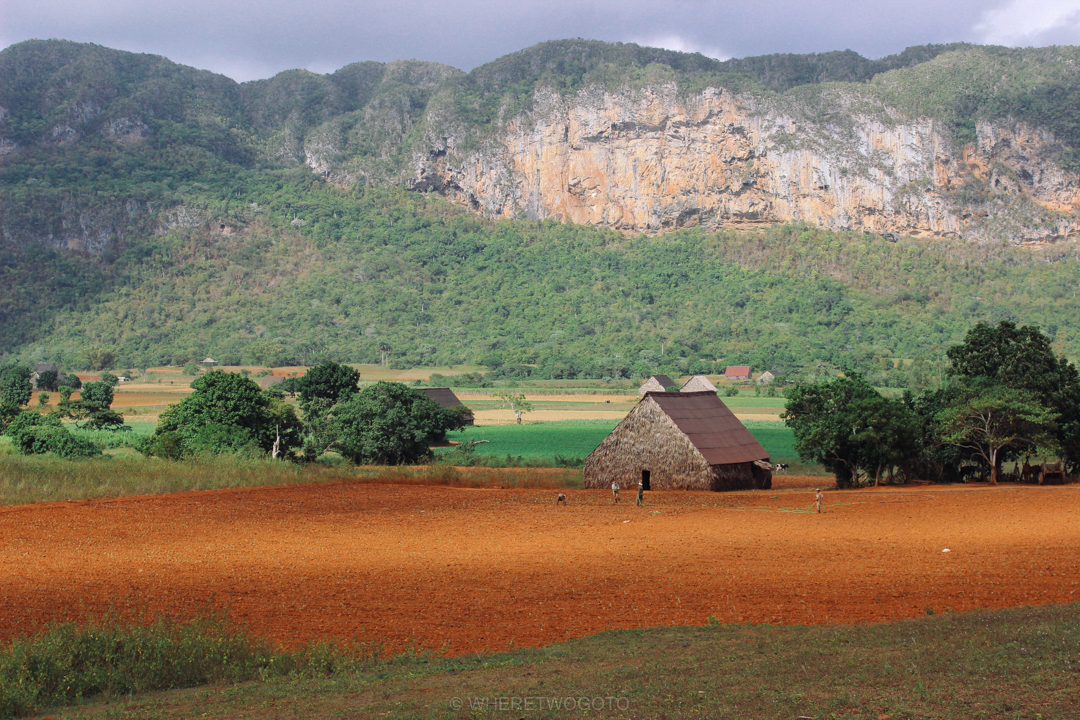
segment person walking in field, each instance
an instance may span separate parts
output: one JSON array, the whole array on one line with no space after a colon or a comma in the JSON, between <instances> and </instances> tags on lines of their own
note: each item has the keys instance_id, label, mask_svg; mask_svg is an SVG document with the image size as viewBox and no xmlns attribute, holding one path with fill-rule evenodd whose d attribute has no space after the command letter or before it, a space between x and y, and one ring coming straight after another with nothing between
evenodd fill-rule
<instances>
[{"instance_id":1,"label":"person walking in field","mask_svg":"<svg viewBox=\"0 0 1080 720\"><path fill-rule=\"evenodd\" d=\"M617 481L613 481L611 487L613 494L613 503L617 504L619 501L619 493L620 487Z\"/></svg>"},{"instance_id":2,"label":"person walking in field","mask_svg":"<svg viewBox=\"0 0 1080 720\"><path fill-rule=\"evenodd\" d=\"M637 488L637 506L643 506L643 491L644 493L643 482L639 482Z\"/></svg>"},{"instance_id":3,"label":"person walking in field","mask_svg":"<svg viewBox=\"0 0 1080 720\"><path fill-rule=\"evenodd\" d=\"M823 508L822 503L823 499L823 495L820 489L816 489L815 504L816 512L820 514L823 512Z\"/></svg>"}]
</instances>

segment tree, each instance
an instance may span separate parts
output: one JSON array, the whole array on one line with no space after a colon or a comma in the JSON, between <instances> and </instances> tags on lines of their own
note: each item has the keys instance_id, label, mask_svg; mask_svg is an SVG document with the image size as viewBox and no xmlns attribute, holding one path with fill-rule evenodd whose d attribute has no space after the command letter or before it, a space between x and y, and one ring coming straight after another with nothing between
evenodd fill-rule
<instances>
[{"instance_id":1,"label":"tree","mask_svg":"<svg viewBox=\"0 0 1080 720\"><path fill-rule=\"evenodd\" d=\"M59 373L55 370L47 370L39 373L37 380L37 386L39 390L56 391L59 385Z\"/></svg>"},{"instance_id":2,"label":"tree","mask_svg":"<svg viewBox=\"0 0 1080 720\"><path fill-rule=\"evenodd\" d=\"M990 467L990 484L997 484L1002 450L1028 450L1054 443L1057 415L1054 410L1043 405L1034 392L998 386L970 387L959 403L939 413L938 417L944 441L973 452Z\"/></svg>"},{"instance_id":3,"label":"tree","mask_svg":"<svg viewBox=\"0 0 1080 720\"><path fill-rule=\"evenodd\" d=\"M795 387L789 391L785 411L781 417L794 432L796 452L803 460L820 464L834 474L840 488L857 486L869 474L879 477L882 470L897 466L905 467L914 447L918 425L915 417L903 403L884 398L858 374L816 385Z\"/></svg>"},{"instance_id":4,"label":"tree","mask_svg":"<svg viewBox=\"0 0 1080 720\"><path fill-rule=\"evenodd\" d=\"M346 399L356 392L361 373L349 366L330 361L310 368L297 383L297 388L300 395L300 404L306 415L314 401L318 399L328 401L331 406Z\"/></svg>"},{"instance_id":5,"label":"tree","mask_svg":"<svg viewBox=\"0 0 1080 720\"><path fill-rule=\"evenodd\" d=\"M1012 322L1001 322L996 328L980 322L970 330L961 345L950 348L947 352L951 365L949 374L966 382L980 382L1031 392L1040 404L1055 411L1057 415L1056 443L1061 456L1070 472L1080 471L1080 376L1075 365L1054 354L1049 340L1038 328L1030 326L1017 327Z\"/></svg>"},{"instance_id":6,"label":"tree","mask_svg":"<svg viewBox=\"0 0 1080 720\"><path fill-rule=\"evenodd\" d=\"M31 373L29 369L20 365L13 364L0 366L0 403L21 407L29 403L32 395Z\"/></svg>"},{"instance_id":7,"label":"tree","mask_svg":"<svg viewBox=\"0 0 1080 720\"><path fill-rule=\"evenodd\" d=\"M22 406L28 404L32 395L32 389L30 380L31 374L29 369L15 364L0 366L0 432L5 432L9 424L20 414Z\"/></svg>"},{"instance_id":8,"label":"tree","mask_svg":"<svg viewBox=\"0 0 1080 720\"><path fill-rule=\"evenodd\" d=\"M336 436L335 447L347 458L355 462L372 462L382 464L398 464L413 463L431 458L430 443L444 440L447 432L464 427L464 420L461 414L440 407L436 402L400 383L378 382L338 403L330 412Z\"/></svg>"},{"instance_id":9,"label":"tree","mask_svg":"<svg viewBox=\"0 0 1080 720\"><path fill-rule=\"evenodd\" d=\"M505 407L509 407L514 414L517 424L522 424L522 414L533 410L532 404L526 401L524 394L514 394L507 391L496 393L493 396L501 401L501 406Z\"/></svg>"},{"instance_id":10,"label":"tree","mask_svg":"<svg viewBox=\"0 0 1080 720\"><path fill-rule=\"evenodd\" d=\"M182 454L197 452L219 453L255 449L271 453L276 442L281 452L287 454L300 443L302 426L291 407L264 394L255 382L238 374L213 370L192 381L193 393L180 402L167 408L161 415L150 448L156 443L174 449L179 444Z\"/></svg>"},{"instance_id":11,"label":"tree","mask_svg":"<svg viewBox=\"0 0 1080 720\"><path fill-rule=\"evenodd\" d=\"M83 366L88 370L94 371L103 370L109 367L113 364L115 357L114 352L108 349L94 346L83 349L80 359Z\"/></svg>"},{"instance_id":12,"label":"tree","mask_svg":"<svg viewBox=\"0 0 1080 720\"><path fill-rule=\"evenodd\" d=\"M68 413L78 421L85 421L85 427L96 429L104 429L117 430L125 428L123 416L110 409L114 394L113 388L106 380L85 383L81 391L80 400L72 402L65 401L62 410Z\"/></svg>"}]
</instances>

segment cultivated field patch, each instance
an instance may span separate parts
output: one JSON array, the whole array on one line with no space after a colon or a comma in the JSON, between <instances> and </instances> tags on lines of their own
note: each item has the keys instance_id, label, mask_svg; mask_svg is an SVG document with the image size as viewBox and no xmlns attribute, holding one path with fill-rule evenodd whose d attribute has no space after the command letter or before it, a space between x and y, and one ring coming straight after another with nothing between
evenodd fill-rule
<instances>
[{"instance_id":1,"label":"cultivated field patch","mask_svg":"<svg viewBox=\"0 0 1080 720\"><path fill-rule=\"evenodd\" d=\"M541 645L610 629L704 624L710 616L723 623L826 624L872 622L959 610L1068 602L1078 599L1080 529L1077 487L909 487L826 493L825 514L810 513L813 492L801 489L719 494L686 492L647 493L644 509L627 501L615 506L607 492L565 489L568 505L555 505L556 491L360 484L325 484L0 508L0 585L5 611L0 618L0 640L32 630L43 623L105 613L194 615L227 608L231 620L288 645L325 637L385 641L388 651L417 646L451 654Z\"/></svg>"}]
</instances>

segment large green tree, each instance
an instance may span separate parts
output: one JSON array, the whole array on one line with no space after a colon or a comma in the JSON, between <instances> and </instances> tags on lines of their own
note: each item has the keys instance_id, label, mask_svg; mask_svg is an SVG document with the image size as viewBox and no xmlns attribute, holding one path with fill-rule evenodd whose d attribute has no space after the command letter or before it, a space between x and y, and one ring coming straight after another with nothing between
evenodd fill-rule
<instances>
[{"instance_id":1,"label":"large green tree","mask_svg":"<svg viewBox=\"0 0 1080 720\"><path fill-rule=\"evenodd\" d=\"M988 387L996 386L1029 392L1036 402L1054 411L1057 416L1055 439L1062 458L1071 472L1080 471L1080 376L1075 365L1053 352L1050 340L1039 328L1028 326L1018 327L1012 322L1001 322L996 327L983 323L976 324L967 334L963 343L948 350L947 355L951 362L950 375L966 384Z\"/></svg>"},{"instance_id":2,"label":"large green tree","mask_svg":"<svg viewBox=\"0 0 1080 720\"><path fill-rule=\"evenodd\" d=\"M990 467L990 484L997 484L1002 455L1004 450L1023 451L1051 445L1055 442L1057 413L1040 402L1038 397L1034 392L997 385L967 388L958 402L939 413L937 419L941 428L943 441L968 450L982 459Z\"/></svg>"},{"instance_id":3,"label":"large green tree","mask_svg":"<svg viewBox=\"0 0 1080 720\"><path fill-rule=\"evenodd\" d=\"M445 439L446 432L464 428L464 415L441 407L434 401L398 382L379 382L353 395L333 408L330 413L335 431L335 447L347 458L355 462L369 462L394 465L412 463L432 458L430 444Z\"/></svg>"},{"instance_id":4,"label":"large green tree","mask_svg":"<svg viewBox=\"0 0 1080 720\"><path fill-rule=\"evenodd\" d=\"M360 373L353 368L343 364L327 361L309 369L296 384L300 397L300 404L305 413L318 401L323 401L328 407L346 399L357 392Z\"/></svg>"},{"instance_id":5,"label":"large green tree","mask_svg":"<svg viewBox=\"0 0 1080 720\"><path fill-rule=\"evenodd\" d=\"M901 402L883 398L861 375L854 374L816 385L798 386L789 391L785 410L782 417L795 434L795 448L800 458L808 462L820 464L835 475L839 487L854 487L869 477L879 477L882 471L899 465L909 477L908 460L912 455L918 428L915 415Z\"/></svg>"},{"instance_id":6,"label":"large green tree","mask_svg":"<svg viewBox=\"0 0 1080 720\"><path fill-rule=\"evenodd\" d=\"M0 432L5 432L9 424L19 415L22 407L28 404L32 395L31 374L28 368L15 364L0 366Z\"/></svg>"},{"instance_id":7,"label":"large green tree","mask_svg":"<svg viewBox=\"0 0 1080 720\"><path fill-rule=\"evenodd\" d=\"M300 443L302 427L292 408L279 399L264 393L255 382L238 374L221 371L210 371L192 382L193 394L164 411L148 448L151 453L172 457L197 452L235 452L253 448L272 453L276 448L280 454L287 454Z\"/></svg>"},{"instance_id":8,"label":"large green tree","mask_svg":"<svg viewBox=\"0 0 1080 720\"><path fill-rule=\"evenodd\" d=\"M113 387L105 380L88 382L81 389L79 401L65 401L63 409L78 421L84 421L84 427L95 429L105 429L116 430L125 428L123 416L110 409L115 395Z\"/></svg>"}]
</instances>

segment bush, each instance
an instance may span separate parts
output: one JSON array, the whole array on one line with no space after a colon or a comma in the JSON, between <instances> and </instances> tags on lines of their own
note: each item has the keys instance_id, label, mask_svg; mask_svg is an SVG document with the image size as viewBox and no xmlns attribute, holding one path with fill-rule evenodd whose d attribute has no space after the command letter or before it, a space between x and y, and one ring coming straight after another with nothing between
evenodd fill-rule
<instances>
[{"instance_id":1,"label":"bush","mask_svg":"<svg viewBox=\"0 0 1080 720\"><path fill-rule=\"evenodd\" d=\"M196 376L199 372L199 367L196 363L192 361L188 361L183 367L182 374L186 376Z\"/></svg>"},{"instance_id":2,"label":"bush","mask_svg":"<svg viewBox=\"0 0 1080 720\"><path fill-rule=\"evenodd\" d=\"M66 458L90 457L100 455L101 451L98 445L87 439L74 436L63 427L57 415L43 415L28 411L22 413L9 424L7 434L11 437L13 446L24 454L53 454Z\"/></svg>"}]
</instances>

